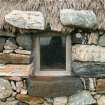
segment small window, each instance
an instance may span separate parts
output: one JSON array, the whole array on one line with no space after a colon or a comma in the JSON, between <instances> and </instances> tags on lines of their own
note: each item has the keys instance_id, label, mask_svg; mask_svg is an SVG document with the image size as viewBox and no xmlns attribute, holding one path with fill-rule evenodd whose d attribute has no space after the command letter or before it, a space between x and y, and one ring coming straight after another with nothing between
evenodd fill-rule
<instances>
[{"instance_id":1,"label":"small window","mask_svg":"<svg viewBox=\"0 0 105 105\"><path fill-rule=\"evenodd\" d=\"M71 73L71 37L69 36L65 36L61 35L57 36L55 35L52 36L48 35L50 36L44 35L43 37L43 33L41 36L34 36L34 53L33 51L34 59L34 64L33 66L34 70L34 74L37 76L63 76L70 75Z\"/></svg>"}]
</instances>

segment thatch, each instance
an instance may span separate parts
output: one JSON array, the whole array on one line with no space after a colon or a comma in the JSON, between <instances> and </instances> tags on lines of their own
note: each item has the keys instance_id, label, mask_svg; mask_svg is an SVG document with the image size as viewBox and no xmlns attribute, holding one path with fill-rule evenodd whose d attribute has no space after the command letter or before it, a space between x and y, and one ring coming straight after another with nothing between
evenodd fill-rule
<instances>
[{"instance_id":1,"label":"thatch","mask_svg":"<svg viewBox=\"0 0 105 105\"><path fill-rule=\"evenodd\" d=\"M59 16L60 14L60 9L67 8L71 8L79 10L83 9L86 10L93 10L95 13L97 17L98 25L98 29L100 29L105 30L105 0L0 0L0 28L6 27L5 25L4 16L13 10L25 10L32 11L37 10L43 12L44 15L46 19L46 23L49 24L52 30L60 31L62 30L71 29L69 28L63 27L60 22Z\"/></svg>"}]
</instances>

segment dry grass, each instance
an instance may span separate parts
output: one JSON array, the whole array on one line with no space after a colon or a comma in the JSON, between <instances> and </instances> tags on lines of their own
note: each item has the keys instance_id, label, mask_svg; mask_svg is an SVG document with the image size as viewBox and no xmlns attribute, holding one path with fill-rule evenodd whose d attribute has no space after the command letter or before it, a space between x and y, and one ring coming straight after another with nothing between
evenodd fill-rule
<instances>
[{"instance_id":1,"label":"dry grass","mask_svg":"<svg viewBox=\"0 0 105 105\"><path fill-rule=\"evenodd\" d=\"M0 0L0 28L5 28L5 29L9 27L6 24L5 26L4 16L13 10L25 10L32 11L37 10L42 11L44 15L46 18L46 23L50 24L51 29L54 30L59 31L63 30L67 30L71 28L63 27L61 24L59 19L59 15L60 9L67 8L71 8L79 10L83 9L88 10L93 10L95 13L97 17L98 23L98 28L100 29L104 29L105 31L105 18L104 20L105 16L105 0Z\"/></svg>"}]
</instances>

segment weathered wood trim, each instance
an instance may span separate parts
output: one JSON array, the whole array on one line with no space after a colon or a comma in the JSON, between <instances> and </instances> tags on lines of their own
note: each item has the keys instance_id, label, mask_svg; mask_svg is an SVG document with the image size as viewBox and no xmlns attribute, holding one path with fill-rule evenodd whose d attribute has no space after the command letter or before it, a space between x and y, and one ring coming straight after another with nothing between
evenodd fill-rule
<instances>
[{"instance_id":1,"label":"weathered wood trim","mask_svg":"<svg viewBox=\"0 0 105 105\"><path fill-rule=\"evenodd\" d=\"M72 53L71 48L71 36L67 36L66 39L66 70L62 70L60 69L57 71L56 71L52 69L49 71L45 70L47 71L41 71L40 68L40 40L39 36L35 36L32 38L34 38L33 42L34 46L33 57L34 57L33 66L33 70L32 74L38 76L67 76L71 75L71 55L69 54L72 54L71 51Z\"/></svg>"}]
</instances>

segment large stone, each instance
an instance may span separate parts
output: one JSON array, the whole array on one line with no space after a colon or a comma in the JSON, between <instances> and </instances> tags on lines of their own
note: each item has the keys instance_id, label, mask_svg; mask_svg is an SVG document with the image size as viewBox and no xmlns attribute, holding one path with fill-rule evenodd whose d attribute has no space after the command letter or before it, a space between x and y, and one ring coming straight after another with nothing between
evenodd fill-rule
<instances>
[{"instance_id":1,"label":"large stone","mask_svg":"<svg viewBox=\"0 0 105 105\"><path fill-rule=\"evenodd\" d=\"M89 92L87 91L82 91L84 92L79 92L79 93L74 95L69 98L69 100L68 105L88 105L96 103L95 99L93 99L93 98Z\"/></svg>"},{"instance_id":2,"label":"large stone","mask_svg":"<svg viewBox=\"0 0 105 105\"><path fill-rule=\"evenodd\" d=\"M24 35L17 35L16 40L19 46L20 46L27 50L31 50L32 48L32 40L31 35L27 35L23 34Z\"/></svg>"},{"instance_id":3,"label":"large stone","mask_svg":"<svg viewBox=\"0 0 105 105\"><path fill-rule=\"evenodd\" d=\"M31 59L31 57L29 55L17 54L12 53L8 54L4 53L0 53L0 64L29 64Z\"/></svg>"},{"instance_id":4,"label":"large stone","mask_svg":"<svg viewBox=\"0 0 105 105\"><path fill-rule=\"evenodd\" d=\"M83 90L83 87L82 82L79 78L71 77L41 77L43 78L39 77L32 77L34 78L29 78L27 81L28 87L28 91L29 95L33 96L37 96L52 97L56 97L67 96L72 95L76 93L81 90Z\"/></svg>"},{"instance_id":5,"label":"large stone","mask_svg":"<svg viewBox=\"0 0 105 105\"><path fill-rule=\"evenodd\" d=\"M45 27L45 22L44 17L42 13L38 11L25 11L13 10L13 11L5 16L5 21L14 26L19 28L30 29L38 29L43 30Z\"/></svg>"},{"instance_id":6,"label":"large stone","mask_svg":"<svg viewBox=\"0 0 105 105\"><path fill-rule=\"evenodd\" d=\"M100 36L98 44L101 46L104 46L105 48L105 33L104 35Z\"/></svg>"},{"instance_id":7,"label":"large stone","mask_svg":"<svg viewBox=\"0 0 105 105\"><path fill-rule=\"evenodd\" d=\"M6 65L0 65L0 76L19 76L28 77L30 75L31 69L31 65L21 65L17 64L19 65L13 65L15 64L11 65L13 64L8 64ZM12 78L14 77L9 78L11 77L3 77L8 80L20 81L21 80L17 77L16 79L16 77Z\"/></svg>"},{"instance_id":8,"label":"large stone","mask_svg":"<svg viewBox=\"0 0 105 105\"><path fill-rule=\"evenodd\" d=\"M88 45L74 45L72 48L72 58L73 60L82 61L92 61L101 62L105 62L105 48L100 46L90 45L92 46Z\"/></svg>"},{"instance_id":9,"label":"large stone","mask_svg":"<svg viewBox=\"0 0 105 105\"><path fill-rule=\"evenodd\" d=\"M34 97L31 96L18 94L16 97L19 101L26 103L30 105L36 105L44 103L45 100L41 97L36 97L38 96Z\"/></svg>"},{"instance_id":10,"label":"large stone","mask_svg":"<svg viewBox=\"0 0 105 105\"><path fill-rule=\"evenodd\" d=\"M88 62L84 63L78 62L73 62L72 64L73 72L76 76L85 77L90 77L88 78L93 77L91 78L96 77L105 77L105 64L104 63L100 63Z\"/></svg>"},{"instance_id":11,"label":"large stone","mask_svg":"<svg viewBox=\"0 0 105 105\"><path fill-rule=\"evenodd\" d=\"M0 99L3 99L9 97L12 93L12 89L11 85L8 80L7 80L0 78Z\"/></svg>"},{"instance_id":12,"label":"large stone","mask_svg":"<svg viewBox=\"0 0 105 105\"><path fill-rule=\"evenodd\" d=\"M5 49L8 50L15 50L18 46L17 47L15 39L11 38L10 37L7 41L6 39L6 42L4 46Z\"/></svg>"},{"instance_id":13,"label":"large stone","mask_svg":"<svg viewBox=\"0 0 105 105\"><path fill-rule=\"evenodd\" d=\"M5 44L6 38L4 37L0 37L0 52L2 52Z\"/></svg>"},{"instance_id":14,"label":"large stone","mask_svg":"<svg viewBox=\"0 0 105 105\"><path fill-rule=\"evenodd\" d=\"M85 28L95 28L97 23L97 21L96 16L94 12L90 10L80 10L68 9L64 9L60 11L60 19L62 24L65 25L75 26Z\"/></svg>"}]
</instances>

